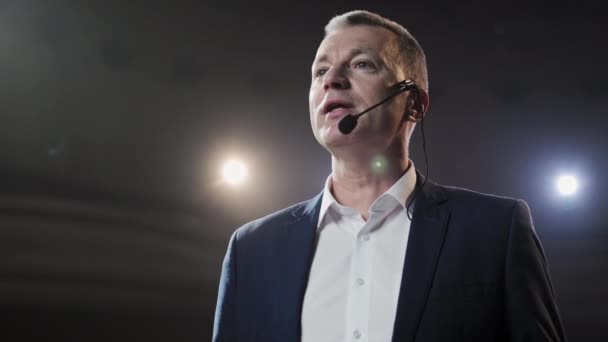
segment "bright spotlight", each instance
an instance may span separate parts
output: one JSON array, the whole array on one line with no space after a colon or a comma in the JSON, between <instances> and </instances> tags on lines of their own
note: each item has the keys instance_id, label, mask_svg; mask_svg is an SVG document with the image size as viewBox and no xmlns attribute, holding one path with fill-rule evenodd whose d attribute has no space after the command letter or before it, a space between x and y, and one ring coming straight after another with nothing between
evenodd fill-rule
<instances>
[{"instance_id":1,"label":"bright spotlight","mask_svg":"<svg viewBox=\"0 0 608 342\"><path fill-rule=\"evenodd\" d=\"M222 177L225 182L231 185L237 185L242 184L246 180L247 176L247 169L244 163L240 161L236 160L228 160L223 164L222 171Z\"/></svg>"},{"instance_id":2,"label":"bright spotlight","mask_svg":"<svg viewBox=\"0 0 608 342\"><path fill-rule=\"evenodd\" d=\"M576 191L578 187L578 183L576 177L575 177L571 175L561 175L557 180L557 189L559 193L563 196L569 196L573 195Z\"/></svg>"}]
</instances>

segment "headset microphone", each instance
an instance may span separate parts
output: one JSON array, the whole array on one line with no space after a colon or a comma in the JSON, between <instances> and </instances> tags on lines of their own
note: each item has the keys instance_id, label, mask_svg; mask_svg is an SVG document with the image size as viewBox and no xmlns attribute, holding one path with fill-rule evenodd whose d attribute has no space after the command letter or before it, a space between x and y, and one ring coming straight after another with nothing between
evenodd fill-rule
<instances>
[{"instance_id":1,"label":"headset microphone","mask_svg":"<svg viewBox=\"0 0 608 342\"><path fill-rule=\"evenodd\" d=\"M384 103L400 93L407 90L417 90L416 86L413 81L409 80L403 80L390 88L395 88L395 91L387 97L378 103L360 113L356 114L357 115L348 114L342 118L338 124L338 128L341 133L346 135L352 132L357 125L359 117Z\"/></svg>"}]
</instances>

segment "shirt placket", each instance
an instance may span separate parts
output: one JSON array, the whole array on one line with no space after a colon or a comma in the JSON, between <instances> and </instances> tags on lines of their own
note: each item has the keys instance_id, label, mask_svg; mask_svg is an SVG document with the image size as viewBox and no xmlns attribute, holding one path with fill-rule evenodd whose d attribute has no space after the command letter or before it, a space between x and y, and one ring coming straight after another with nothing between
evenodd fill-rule
<instances>
[{"instance_id":1,"label":"shirt placket","mask_svg":"<svg viewBox=\"0 0 608 342\"><path fill-rule=\"evenodd\" d=\"M368 226L371 221L364 223L360 217L353 220L352 224L363 228L353 232L355 237L349 279L348 312L348 320L346 326L346 333L347 341L369 341L369 318L371 294L372 266L372 245Z\"/></svg>"}]
</instances>

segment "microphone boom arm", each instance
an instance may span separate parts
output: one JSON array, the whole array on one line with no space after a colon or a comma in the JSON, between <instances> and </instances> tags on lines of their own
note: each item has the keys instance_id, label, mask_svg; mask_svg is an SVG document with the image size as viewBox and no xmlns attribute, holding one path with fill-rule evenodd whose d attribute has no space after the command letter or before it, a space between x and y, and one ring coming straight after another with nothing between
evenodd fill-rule
<instances>
[{"instance_id":1,"label":"microphone boom arm","mask_svg":"<svg viewBox=\"0 0 608 342\"><path fill-rule=\"evenodd\" d=\"M415 89L415 86L412 80L405 80L393 86L394 87L398 89L393 93L384 99L380 102L376 104L362 112L354 116L358 117L370 111L383 104L398 94L404 91L409 90L413 88Z\"/></svg>"},{"instance_id":2,"label":"microphone boom arm","mask_svg":"<svg viewBox=\"0 0 608 342\"><path fill-rule=\"evenodd\" d=\"M415 83L411 80L407 79L396 84L391 87L397 88L394 92L380 102L370 107L362 112L355 115L349 114L343 117L338 124L338 128L342 134L349 134L356 127L358 118L362 115L383 104L398 94L404 91L409 90L417 90Z\"/></svg>"}]
</instances>

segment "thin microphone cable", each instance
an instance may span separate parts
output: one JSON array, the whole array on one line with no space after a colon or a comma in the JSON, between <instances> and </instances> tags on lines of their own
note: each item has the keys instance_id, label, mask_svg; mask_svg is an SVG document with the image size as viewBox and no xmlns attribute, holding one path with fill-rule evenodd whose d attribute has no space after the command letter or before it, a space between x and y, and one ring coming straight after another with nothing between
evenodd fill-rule
<instances>
[{"instance_id":1,"label":"thin microphone cable","mask_svg":"<svg viewBox=\"0 0 608 342\"><path fill-rule=\"evenodd\" d=\"M422 145L425 162L426 169L425 176L424 180L421 186L419 188L416 184L414 192L409 203L406 207L407 217L412 221L412 217L410 213L410 208L419 192L423 190L422 189L426 183L428 179L429 171L429 166L427 153L426 148L426 141L424 127L424 117L427 115L425 114L422 116L421 123Z\"/></svg>"}]
</instances>

